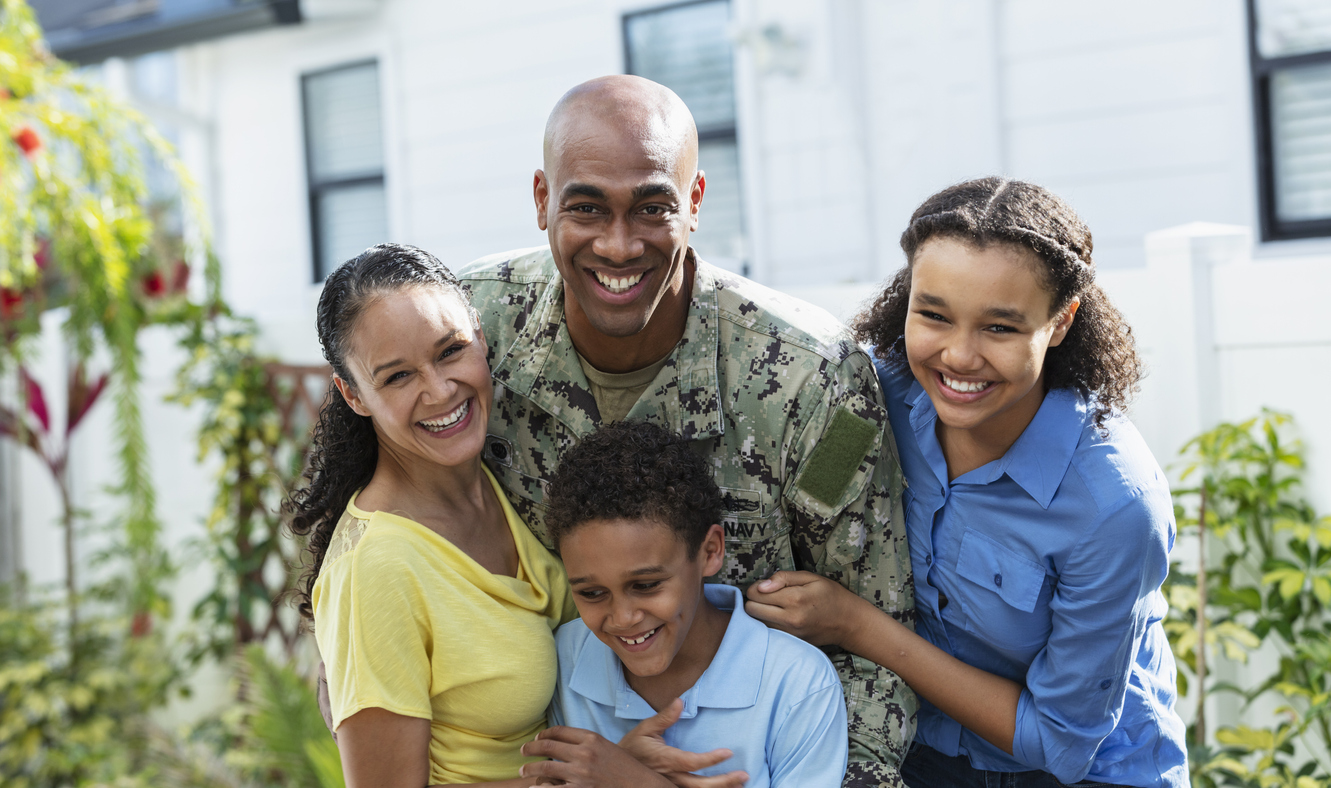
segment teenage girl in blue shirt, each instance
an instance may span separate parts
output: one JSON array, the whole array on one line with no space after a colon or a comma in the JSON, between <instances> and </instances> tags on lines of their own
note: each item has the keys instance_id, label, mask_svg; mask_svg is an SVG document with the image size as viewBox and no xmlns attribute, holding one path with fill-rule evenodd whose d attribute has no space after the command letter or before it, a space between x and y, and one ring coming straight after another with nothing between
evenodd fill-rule
<instances>
[{"instance_id":1,"label":"teenage girl in blue shirt","mask_svg":"<svg viewBox=\"0 0 1331 788\"><path fill-rule=\"evenodd\" d=\"M1094 280L1091 233L1066 203L1041 187L995 177L952 186L924 201L901 239L908 263L856 323L858 337L877 346L880 374L907 487L903 495L917 606L915 632L836 585L806 572L781 572L749 589L749 613L818 644L835 644L898 673L921 697L916 737L901 769L910 788L1062 785L1187 786L1184 724L1175 712L1175 664L1161 623L1168 606L1160 591L1175 533L1171 499L1163 473L1135 429L1121 414L1142 373L1130 329Z\"/></svg>"}]
</instances>

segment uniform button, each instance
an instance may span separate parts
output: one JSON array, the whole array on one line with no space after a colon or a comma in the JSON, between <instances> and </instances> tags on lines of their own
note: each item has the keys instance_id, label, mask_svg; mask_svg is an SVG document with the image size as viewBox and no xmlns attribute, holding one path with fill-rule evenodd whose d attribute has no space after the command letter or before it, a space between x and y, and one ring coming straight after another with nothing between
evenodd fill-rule
<instances>
[{"instance_id":1,"label":"uniform button","mask_svg":"<svg viewBox=\"0 0 1331 788\"><path fill-rule=\"evenodd\" d=\"M1111 680L1107 679L1101 681L1099 686L1103 690L1109 689L1112 684Z\"/></svg>"},{"instance_id":2,"label":"uniform button","mask_svg":"<svg viewBox=\"0 0 1331 788\"><path fill-rule=\"evenodd\" d=\"M925 561L927 566L931 566L932 562L932 558L930 555L926 555Z\"/></svg>"},{"instance_id":3,"label":"uniform button","mask_svg":"<svg viewBox=\"0 0 1331 788\"><path fill-rule=\"evenodd\" d=\"M1001 574L995 574L993 580L995 585L1001 589L1003 581Z\"/></svg>"}]
</instances>

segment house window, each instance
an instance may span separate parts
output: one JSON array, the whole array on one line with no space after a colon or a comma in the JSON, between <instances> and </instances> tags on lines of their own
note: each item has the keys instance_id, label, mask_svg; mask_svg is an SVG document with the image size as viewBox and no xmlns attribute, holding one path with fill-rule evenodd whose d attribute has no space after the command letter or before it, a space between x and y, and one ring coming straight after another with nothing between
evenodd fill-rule
<instances>
[{"instance_id":1,"label":"house window","mask_svg":"<svg viewBox=\"0 0 1331 788\"><path fill-rule=\"evenodd\" d=\"M1323 0L1249 0L1250 41L1258 152L1261 226L1263 241L1331 235L1331 4Z\"/></svg>"},{"instance_id":2,"label":"house window","mask_svg":"<svg viewBox=\"0 0 1331 788\"><path fill-rule=\"evenodd\" d=\"M734 58L729 34L730 10L728 0L703 0L627 14L624 18L626 71L661 83L676 92L691 110L699 131L699 168L705 172L707 185L699 229L690 241L701 257L722 267L747 274L747 265L734 92Z\"/></svg>"},{"instance_id":3,"label":"house window","mask_svg":"<svg viewBox=\"0 0 1331 788\"><path fill-rule=\"evenodd\" d=\"M378 65L367 61L304 75L302 79L308 182L315 283L322 282L338 265L369 247L388 240Z\"/></svg>"}]
</instances>

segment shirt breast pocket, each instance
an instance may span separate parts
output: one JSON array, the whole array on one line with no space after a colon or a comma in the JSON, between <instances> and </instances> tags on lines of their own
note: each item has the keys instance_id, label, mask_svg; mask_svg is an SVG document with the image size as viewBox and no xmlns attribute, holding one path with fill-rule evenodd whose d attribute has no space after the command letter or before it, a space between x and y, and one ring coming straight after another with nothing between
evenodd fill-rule
<instances>
[{"instance_id":1,"label":"shirt breast pocket","mask_svg":"<svg viewBox=\"0 0 1331 788\"><path fill-rule=\"evenodd\" d=\"M966 630L1017 659L1028 660L1046 643L1051 629L1051 622L1048 602L1053 590L1043 566L984 535L969 529L963 535L956 572L962 580L960 591Z\"/></svg>"}]
</instances>

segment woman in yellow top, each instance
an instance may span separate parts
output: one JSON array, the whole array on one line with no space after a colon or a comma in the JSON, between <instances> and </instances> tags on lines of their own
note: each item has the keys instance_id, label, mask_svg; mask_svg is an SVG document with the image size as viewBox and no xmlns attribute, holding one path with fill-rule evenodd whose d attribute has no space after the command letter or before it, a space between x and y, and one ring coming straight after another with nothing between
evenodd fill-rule
<instances>
[{"instance_id":1,"label":"woman in yellow top","mask_svg":"<svg viewBox=\"0 0 1331 788\"><path fill-rule=\"evenodd\" d=\"M530 534L480 460L493 393L484 338L461 284L436 258L416 248L385 243L345 263L326 281L318 307L318 335L335 377L314 432L307 486L292 495L293 531L307 536L314 562L301 587L300 612L314 619L316 638L326 665L334 725L349 788L491 783L516 787L542 782L544 778L520 778L522 747L544 729L558 669L553 629L575 615L562 565ZM591 746L578 753L587 771L618 772L638 786L670 784L609 744L587 733Z\"/></svg>"}]
</instances>

